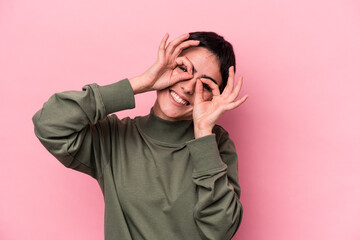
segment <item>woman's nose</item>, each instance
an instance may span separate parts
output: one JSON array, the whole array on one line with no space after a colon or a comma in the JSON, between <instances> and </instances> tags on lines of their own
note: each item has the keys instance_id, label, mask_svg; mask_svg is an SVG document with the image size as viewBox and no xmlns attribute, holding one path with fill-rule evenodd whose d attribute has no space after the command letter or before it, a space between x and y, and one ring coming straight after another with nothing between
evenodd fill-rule
<instances>
[{"instance_id":1,"label":"woman's nose","mask_svg":"<svg viewBox=\"0 0 360 240\"><path fill-rule=\"evenodd\" d=\"M181 89L186 93L190 95L194 94L195 90L196 83L196 79L194 76L193 78L181 82Z\"/></svg>"}]
</instances>

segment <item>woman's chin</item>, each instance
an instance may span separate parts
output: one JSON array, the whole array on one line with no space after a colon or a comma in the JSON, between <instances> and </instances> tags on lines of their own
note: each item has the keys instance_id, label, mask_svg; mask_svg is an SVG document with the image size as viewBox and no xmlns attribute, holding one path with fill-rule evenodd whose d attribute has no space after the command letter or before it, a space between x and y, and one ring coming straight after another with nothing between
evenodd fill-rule
<instances>
[{"instance_id":1,"label":"woman's chin","mask_svg":"<svg viewBox=\"0 0 360 240\"><path fill-rule=\"evenodd\" d=\"M155 115L165 120L172 121L192 120L192 114L185 112L179 111L179 110L172 107L162 108L155 104L153 109Z\"/></svg>"}]
</instances>

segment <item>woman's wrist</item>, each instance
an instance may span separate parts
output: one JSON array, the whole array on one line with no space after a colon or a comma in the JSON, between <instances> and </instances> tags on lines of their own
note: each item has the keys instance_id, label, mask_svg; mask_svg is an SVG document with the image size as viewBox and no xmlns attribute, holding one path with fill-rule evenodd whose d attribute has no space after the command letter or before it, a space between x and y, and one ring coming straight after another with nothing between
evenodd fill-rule
<instances>
[{"instance_id":1,"label":"woman's wrist","mask_svg":"<svg viewBox=\"0 0 360 240\"><path fill-rule=\"evenodd\" d=\"M212 134L212 130L210 128L208 129L200 129L196 127L194 129L194 137L196 138L200 138L205 136L210 135Z\"/></svg>"},{"instance_id":2,"label":"woman's wrist","mask_svg":"<svg viewBox=\"0 0 360 240\"><path fill-rule=\"evenodd\" d=\"M129 81L134 93L134 95L136 94L143 93L149 91L148 88L143 84L146 82L143 75L140 75L129 79Z\"/></svg>"}]
</instances>

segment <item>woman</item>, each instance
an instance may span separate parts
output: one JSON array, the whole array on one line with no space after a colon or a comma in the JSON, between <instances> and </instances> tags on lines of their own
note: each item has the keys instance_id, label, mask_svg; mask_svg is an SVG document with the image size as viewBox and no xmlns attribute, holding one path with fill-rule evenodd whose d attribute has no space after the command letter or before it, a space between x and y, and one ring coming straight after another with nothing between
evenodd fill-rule
<instances>
[{"instance_id":1,"label":"woman","mask_svg":"<svg viewBox=\"0 0 360 240\"><path fill-rule=\"evenodd\" d=\"M82 91L70 91L53 95L34 116L35 133L45 147L65 166L88 174L97 180L103 192L105 203L105 240L119 239L123 240L138 239L230 239L235 233L240 223L242 215L242 206L239 201L240 193L237 171L237 157L234 145L227 132L215 123L223 113L237 107L246 100L247 96L237 100L241 87L241 79L234 87L234 74L235 58L231 45L220 36L211 32L195 32L178 37L167 45L168 33L161 41L156 62L145 72L139 76L129 79L125 79L107 86L89 85L84 87ZM157 99L149 115L132 119L126 118L119 120L115 115L107 116L108 114L135 107L134 94L157 90Z\"/></svg>"}]
</instances>

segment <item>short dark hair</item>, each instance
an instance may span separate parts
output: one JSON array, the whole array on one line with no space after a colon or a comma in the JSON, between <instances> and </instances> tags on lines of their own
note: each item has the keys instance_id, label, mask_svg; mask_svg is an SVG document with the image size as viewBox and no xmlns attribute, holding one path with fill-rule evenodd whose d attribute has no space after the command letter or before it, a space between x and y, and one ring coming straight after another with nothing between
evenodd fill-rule
<instances>
[{"instance_id":1,"label":"short dark hair","mask_svg":"<svg viewBox=\"0 0 360 240\"><path fill-rule=\"evenodd\" d=\"M236 69L236 65L235 56L232 45L221 36L214 32L197 31L199 32L191 32L190 36L187 40L200 40L198 47L203 47L207 49L216 55L220 63L220 71L222 78L222 83L219 87L221 93L226 86L229 74L229 67L234 66L234 72Z\"/></svg>"}]
</instances>

